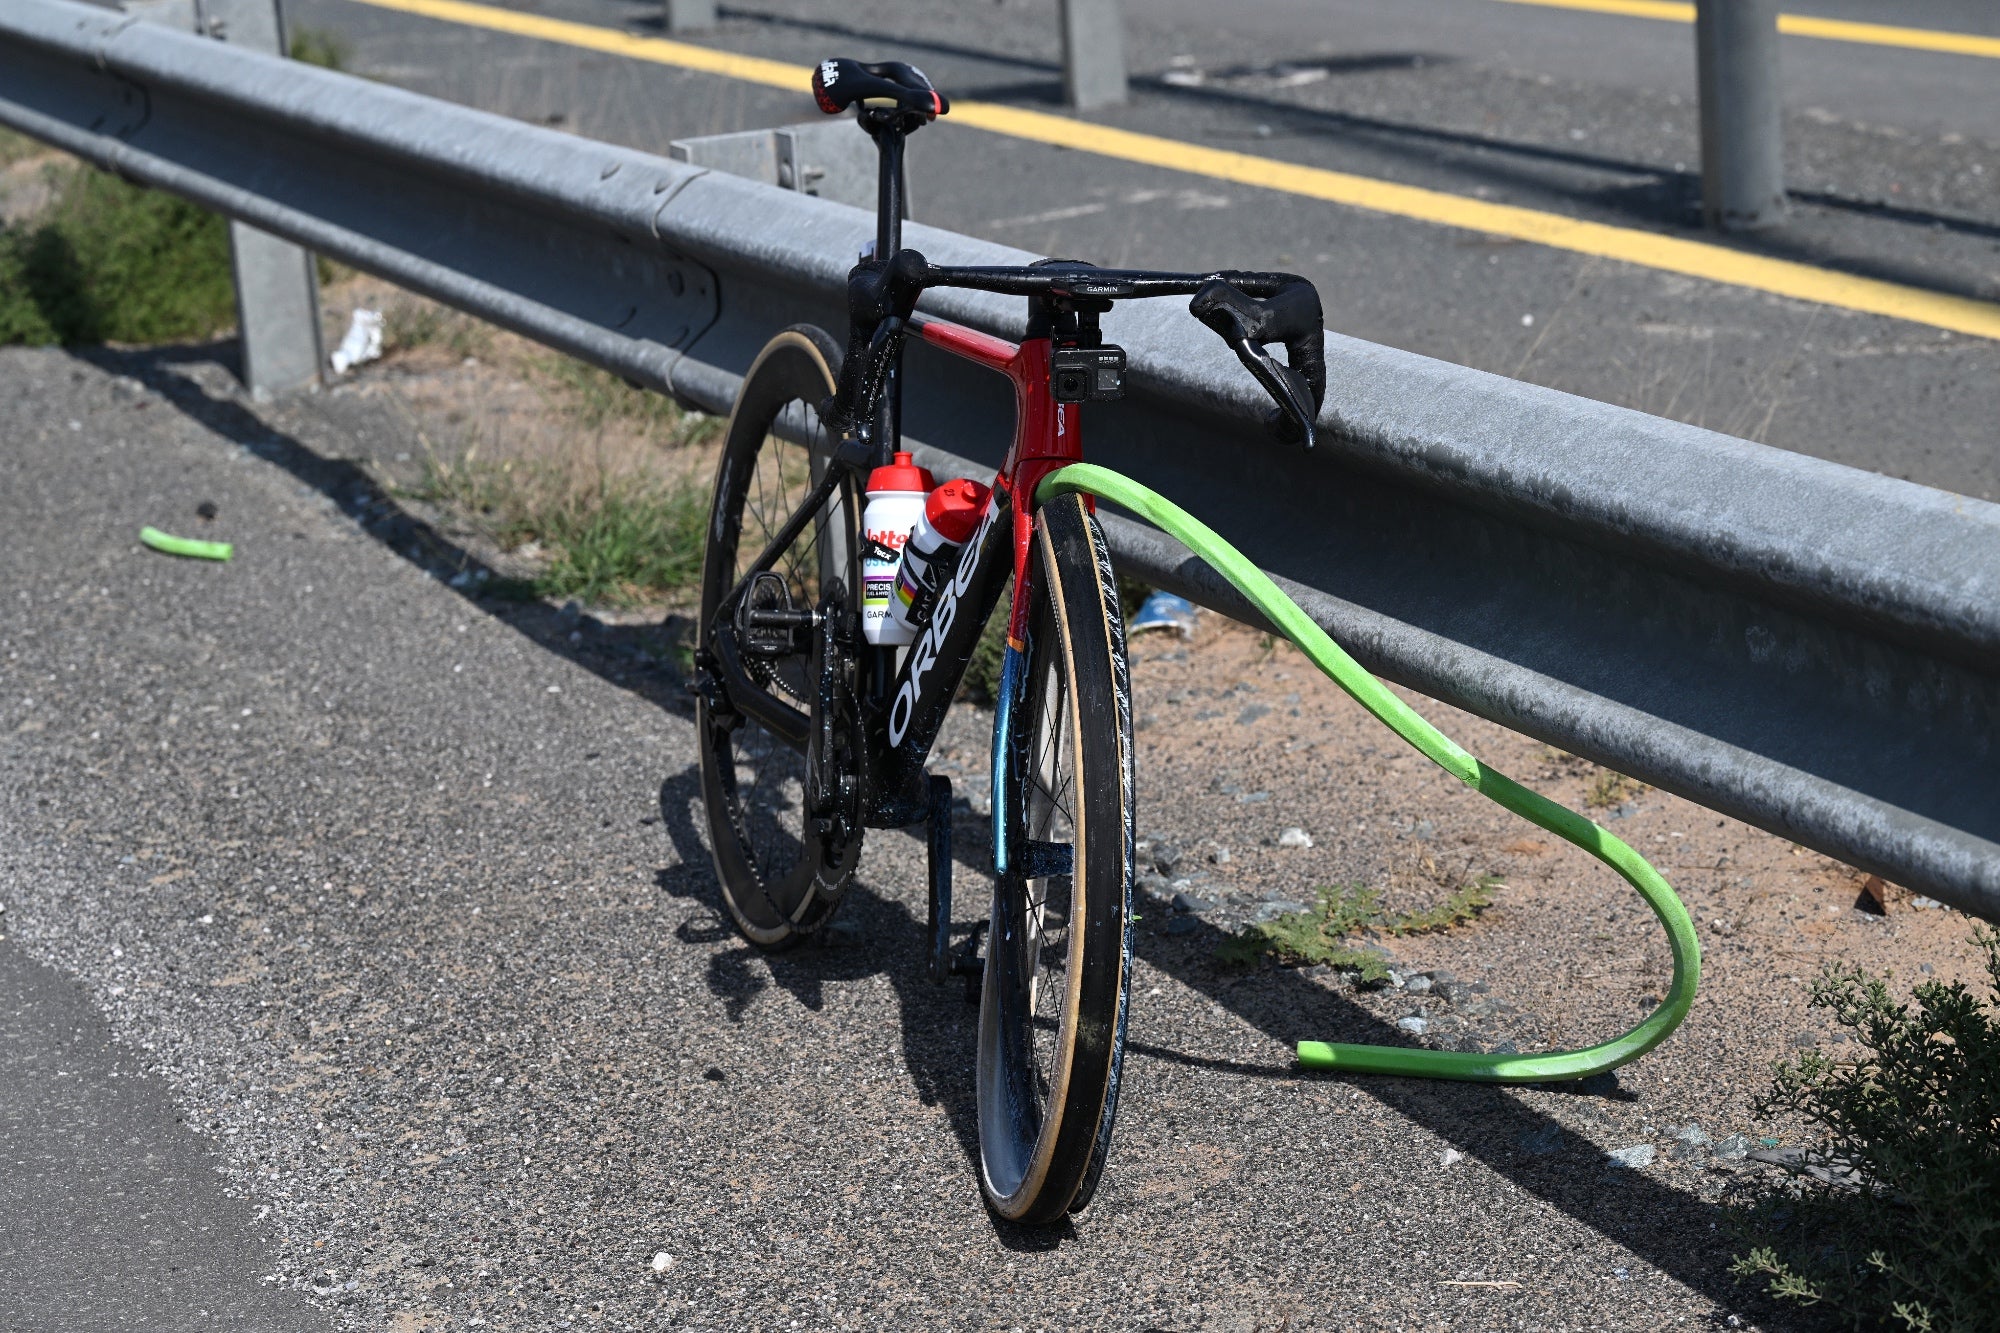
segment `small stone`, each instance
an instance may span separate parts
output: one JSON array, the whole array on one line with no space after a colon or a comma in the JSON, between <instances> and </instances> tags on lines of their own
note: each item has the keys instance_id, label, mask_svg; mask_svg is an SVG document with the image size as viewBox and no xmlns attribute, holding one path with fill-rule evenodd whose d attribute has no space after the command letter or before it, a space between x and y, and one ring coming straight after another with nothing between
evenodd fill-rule
<instances>
[{"instance_id":1,"label":"small stone","mask_svg":"<svg viewBox=\"0 0 2000 1333\"><path fill-rule=\"evenodd\" d=\"M1945 906L1940 901L1928 896L1919 895L1911 899L1911 904L1914 908L1927 910L1937 908Z\"/></svg>"},{"instance_id":2,"label":"small stone","mask_svg":"<svg viewBox=\"0 0 2000 1333\"><path fill-rule=\"evenodd\" d=\"M1433 979L1427 975L1421 974L1415 974L1405 977L1404 988L1411 993L1420 994L1431 992L1433 986Z\"/></svg>"},{"instance_id":3,"label":"small stone","mask_svg":"<svg viewBox=\"0 0 2000 1333\"><path fill-rule=\"evenodd\" d=\"M1253 920L1259 923L1266 923L1282 916L1303 913L1309 910L1305 904L1281 900L1271 900L1258 903L1253 912Z\"/></svg>"},{"instance_id":4,"label":"small stone","mask_svg":"<svg viewBox=\"0 0 2000 1333\"><path fill-rule=\"evenodd\" d=\"M1466 983L1453 979L1443 980L1433 977L1432 993L1449 1003L1461 1004L1471 999L1474 993Z\"/></svg>"},{"instance_id":5,"label":"small stone","mask_svg":"<svg viewBox=\"0 0 2000 1333\"><path fill-rule=\"evenodd\" d=\"M1455 1149L1447 1148L1439 1154L1440 1165L1447 1168L1464 1159L1464 1154Z\"/></svg>"},{"instance_id":6,"label":"small stone","mask_svg":"<svg viewBox=\"0 0 2000 1333\"><path fill-rule=\"evenodd\" d=\"M1657 1150L1652 1144L1637 1144L1609 1152L1607 1158L1610 1165L1615 1168L1637 1170L1652 1164L1657 1157Z\"/></svg>"},{"instance_id":7,"label":"small stone","mask_svg":"<svg viewBox=\"0 0 2000 1333\"><path fill-rule=\"evenodd\" d=\"M1167 935L1184 935L1193 933L1200 928L1200 923L1197 917L1186 915L1170 917L1164 929Z\"/></svg>"},{"instance_id":8,"label":"small stone","mask_svg":"<svg viewBox=\"0 0 2000 1333\"><path fill-rule=\"evenodd\" d=\"M650 1265L652 1271L656 1274L664 1273L674 1266L675 1260L667 1251L659 1251L652 1257Z\"/></svg>"},{"instance_id":9,"label":"small stone","mask_svg":"<svg viewBox=\"0 0 2000 1333\"><path fill-rule=\"evenodd\" d=\"M1714 1153L1717 1158L1724 1161L1739 1162L1747 1157L1751 1148L1750 1140L1744 1135L1736 1134L1727 1137L1714 1145Z\"/></svg>"},{"instance_id":10,"label":"small stone","mask_svg":"<svg viewBox=\"0 0 2000 1333\"><path fill-rule=\"evenodd\" d=\"M1682 1162L1699 1162L1707 1157L1709 1150L1706 1143L1678 1142L1671 1148L1671 1155L1674 1160Z\"/></svg>"},{"instance_id":11,"label":"small stone","mask_svg":"<svg viewBox=\"0 0 2000 1333\"><path fill-rule=\"evenodd\" d=\"M1209 860L1214 864L1220 865L1229 864L1232 859L1231 850L1226 846L1220 846L1209 852Z\"/></svg>"},{"instance_id":12,"label":"small stone","mask_svg":"<svg viewBox=\"0 0 2000 1333\"><path fill-rule=\"evenodd\" d=\"M1819 1045L1819 1040L1816 1034L1809 1032L1799 1032L1789 1039L1788 1045L1797 1049L1815 1048Z\"/></svg>"},{"instance_id":13,"label":"small stone","mask_svg":"<svg viewBox=\"0 0 2000 1333\"><path fill-rule=\"evenodd\" d=\"M1171 875L1183 859L1183 852L1170 842L1155 842L1152 851L1153 864L1162 875Z\"/></svg>"},{"instance_id":14,"label":"small stone","mask_svg":"<svg viewBox=\"0 0 2000 1333\"><path fill-rule=\"evenodd\" d=\"M1553 1154L1560 1150L1562 1132L1560 1126L1553 1124L1548 1124L1521 1137L1519 1142L1522 1149L1532 1155L1544 1156Z\"/></svg>"},{"instance_id":15,"label":"small stone","mask_svg":"<svg viewBox=\"0 0 2000 1333\"><path fill-rule=\"evenodd\" d=\"M1251 704L1246 706L1240 711L1236 721L1238 726L1245 726L1254 723L1272 711L1269 706L1261 704Z\"/></svg>"},{"instance_id":16,"label":"small stone","mask_svg":"<svg viewBox=\"0 0 2000 1333\"><path fill-rule=\"evenodd\" d=\"M1690 1123L1674 1131L1672 1137L1681 1143L1699 1146L1708 1145L1711 1141L1710 1136L1696 1124Z\"/></svg>"},{"instance_id":17,"label":"small stone","mask_svg":"<svg viewBox=\"0 0 2000 1333\"><path fill-rule=\"evenodd\" d=\"M1863 910L1885 915L1904 910L1911 902L1912 896L1910 890L1886 881L1877 875L1869 874L1864 880L1855 906Z\"/></svg>"},{"instance_id":18,"label":"small stone","mask_svg":"<svg viewBox=\"0 0 2000 1333\"><path fill-rule=\"evenodd\" d=\"M1270 799L1270 793L1266 791L1251 792L1239 794L1236 798L1238 804L1257 804L1268 803Z\"/></svg>"},{"instance_id":19,"label":"small stone","mask_svg":"<svg viewBox=\"0 0 2000 1333\"><path fill-rule=\"evenodd\" d=\"M1428 1019L1417 1015L1411 1015L1397 1020L1397 1027L1402 1031L1415 1035L1421 1035L1428 1031L1429 1025Z\"/></svg>"},{"instance_id":20,"label":"small stone","mask_svg":"<svg viewBox=\"0 0 2000 1333\"><path fill-rule=\"evenodd\" d=\"M573 599L565 602L558 612L557 617L560 623L567 627L572 627L580 623L583 614L581 604L577 601Z\"/></svg>"},{"instance_id":21,"label":"small stone","mask_svg":"<svg viewBox=\"0 0 2000 1333\"><path fill-rule=\"evenodd\" d=\"M1298 968L1298 975L1303 978L1315 980L1328 976L1333 970L1328 964L1320 963Z\"/></svg>"},{"instance_id":22,"label":"small stone","mask_svg":"<svg viewBox=\"0 0 2000 1333\"><path fill-rule=\"evenodd\" d=\"M1174 911L1185 914L1200 914L1214 909L1214 904L1184 892L1177 892L1173 895L1172 904Z\"/></svg>"},{"instance_id":23,"label":"small stone","mask_svg":"<svg viewBox=\"0 0 2000 1333\"><path fill-rule=\"evenodd\" d=\"M1433 839L1435 835L1435 823L1431 820L1425 819L1417 822L1414 827L1414 834L1419 841L1428 841Z\"/></svg>"},{"instance_id":24,"label":"small stone","mask_svg":"<svg viewBox=\"0 0 2000 1333\"><path fill-rule=\"evenodd\" d=\"M1289 827L1279 835L1278 844L1281 848L1308 849L1314 846L1313 839L1300 827Z\"/></svg>"},{"instance_id":25,"label":"small stone","mask_svg":"<svg viewBox=\"0 0 2000 1333\"><path fill-rule=\"evenodd\" d=\"M1168 893L1170 883L1164 875L1153 873L1143 873L1136 878L1135 886L1143 892L1164 896Z\"/></svg>"}]
</instances>

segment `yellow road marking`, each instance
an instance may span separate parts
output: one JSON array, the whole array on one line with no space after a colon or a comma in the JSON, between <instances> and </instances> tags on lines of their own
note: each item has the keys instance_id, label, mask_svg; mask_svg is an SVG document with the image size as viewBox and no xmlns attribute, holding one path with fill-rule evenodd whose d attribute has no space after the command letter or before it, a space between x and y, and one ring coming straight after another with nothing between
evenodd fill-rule
<instances>
[{"instance_id":1,"label":"yellow road marking","mask_svg":"<svg viewBox=\"0 0 2000 1333\"><path fill-rule=\"evenodd\" d=\"M1503 237L1802 300L2000 340L2000 305L1756 255L1717 245L1593 222L1320 168L1219 149L1020 108L980 102L954 102L948 121L1015 138L1391 215ZM569 45L793 91L806 102L811 68L457 0L355 0L375 7Z\"/></svg>"},{"instance_id":2,"label":"yellow road marking","mask_svg":"<svg viewBox=\"0 0 2000 1333\"><path fill-rule=\"evenodd\" d=\"M1781 13L1776 21L1781 34L1853 43L1904 48L1931 52L2000 58L2000 37L1832 19L1800 14ZM1690 3L1673 3L1666 0L1502 0L1507 3L1690 24L1695 20L1695 6Z\"/></svg>"}]
</instances>

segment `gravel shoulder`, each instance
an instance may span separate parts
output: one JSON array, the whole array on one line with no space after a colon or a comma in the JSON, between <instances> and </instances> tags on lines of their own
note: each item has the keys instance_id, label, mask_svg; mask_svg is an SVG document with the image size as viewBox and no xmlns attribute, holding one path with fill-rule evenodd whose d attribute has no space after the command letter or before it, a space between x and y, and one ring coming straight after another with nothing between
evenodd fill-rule
<instances>
[{"instance_id":1,"label":"gravel shoulder","mask_svg":"<svg viewBox=\"0 0 2000 1333\"><path fill-rule=\"evenodd\" d=\"M1823 959L1971 977L1966 920L1944 909L1872 917L1855 910L1856 877L1830 861L1651 791L1593 813L1666 869L1700 921L1708 975L1690 1021L1657 1053L1592 1088L1515 1090L1301 1076L1289 1052L1298 1037L1401 1041L1395 1020L1422 1011L1436 1041L1576 1043L1628 1026L1667 974L1659 929L1609 877L1426 770L1286 650L1210 617L1192 644L1148 637L1135 651L1143 833L1180 851L1141 907L1130 1071L1112 1170L1092 1210L1055 1233L996 1226L973 1180L972 1008L922 979L922 847L907 834L871 834L859 882L826 946L767 958L728 930L702 844L686 694L628 627L479 600L447 584L458 543L387 498L369 460L411 450L412 419L355 390L254 411L199 349L138 355L0 351L0 421L13 457L0 511L10 533L0 658L0 944L76 982L129 1063L169 1097L189 1153L211 1155L244 1238L229 1264L349 1328L881 1328L1646 1328L1727 1321L1782 1327L1730 1281L1719 1204L1743 1169L1673 1137L1691 1122L1716 1141L1741 1131L1772 1058L1831 1035L1804 1011L1804 983ZM1217 967L1213 947L1234 923L1328 883L1376 883L1410 905L1473 873L1507 880L1479 922L1444 935L1382 942L1405 975L1429 974L1433 990L1357 992L1333 976ZM1415 702L1476 753L1560 800L1580 805L1602 774L1444 706ZM142 522L239 544L228 566L169 560L137 546ZM978 773L988 718L962 708L940 747L940 764ZM977 784L969 782L961 901L977 910ZM38 1263L22 1289L58 1292L63 1274ZM1644 1144L1655 1159L1625 1170L1605 1154ZM0 1120L6 1161L27 1131ZM1176 915L1170 891L1213 904ZM1275 845L1295 825L1314 848Z\"/></svg>"}]
</instances>

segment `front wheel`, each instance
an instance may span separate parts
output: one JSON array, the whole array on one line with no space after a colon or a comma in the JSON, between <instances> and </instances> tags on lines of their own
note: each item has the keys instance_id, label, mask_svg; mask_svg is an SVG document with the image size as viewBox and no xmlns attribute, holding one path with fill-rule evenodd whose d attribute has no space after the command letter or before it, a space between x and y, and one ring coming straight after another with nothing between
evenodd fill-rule
<instances>
[{"instance_id":1,"label":"front wheel","mask_svg":"<svg viewBox=\"0 0 2000 1333\"><path fill-rule=\"evenodd\" d=\"M1012 702L1006 776L1009 871L996 886L981 1006L977 1078L982 1184L991 1207L1004 1218L1031 1223L1050 1222L1087 1204L1103 1167L1115 1117L1125 1030L1130 967L1128 927L1134 840L1133 754L1127 664L1116 582L1101 532L1079 495L1060 497L1039 509L1029 583L1032 599L1021 675Z\"/></svg>"}]
</instances>

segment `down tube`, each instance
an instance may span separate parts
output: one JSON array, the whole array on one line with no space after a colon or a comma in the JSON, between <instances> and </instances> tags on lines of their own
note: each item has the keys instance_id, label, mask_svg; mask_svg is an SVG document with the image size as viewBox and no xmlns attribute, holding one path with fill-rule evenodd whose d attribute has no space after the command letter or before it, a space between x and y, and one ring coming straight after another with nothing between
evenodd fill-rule
<instances>
[{"instance_id":1,"label":"down tube","mask_svg":"<svg viewBox=\"0 0 2000 1333\"><path fill-rule=\"evenodd\" d=\"M962 551L951 582L941 590L930 624L910 649L885 709L870 719L869 752L882 756L880 794L885 808L906 793L917 793L929 752L986 623L994 611L1013 568L1011 507L1003 490L995 486L979 528Z\"/></svg>"}]
</instances>

